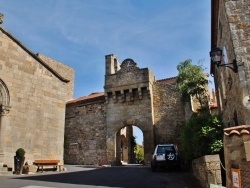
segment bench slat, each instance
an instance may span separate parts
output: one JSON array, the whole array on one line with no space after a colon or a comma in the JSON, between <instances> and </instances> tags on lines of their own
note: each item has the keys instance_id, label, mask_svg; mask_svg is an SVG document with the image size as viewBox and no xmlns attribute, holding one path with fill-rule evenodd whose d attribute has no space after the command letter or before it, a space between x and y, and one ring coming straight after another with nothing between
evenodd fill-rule
<instances>
[{"instance_id":1,"label":"bench slat","mask_svg":"<svg viewBox=\"0 0 250 188\"><path fill-rule=\"evenodd\" d=\"M39 164L49 164L54 163L52 164L58 163L61 161L59 160L35 160L34 163Z\"/></svg>"}]
</instances>

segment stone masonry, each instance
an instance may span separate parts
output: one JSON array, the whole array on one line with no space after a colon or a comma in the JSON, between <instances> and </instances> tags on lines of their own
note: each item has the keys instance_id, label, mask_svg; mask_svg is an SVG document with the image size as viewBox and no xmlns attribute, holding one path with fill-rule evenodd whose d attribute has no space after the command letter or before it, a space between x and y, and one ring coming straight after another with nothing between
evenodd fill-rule
<instances>
[{"instance_id":1,"label":"stone masonry","mask_svg":"<svg viewBox=\"0 0 250 188\"><path fill-rule=\"evenodd\" d=\"M63 164L65 111L65 102L73 98L74 69L41 54L35 54L28 49L19 41L1 26L0 27L0 113L0 164L4 164L13 167L15 153L18 148L22 148L26 151L25 158L29 165L36 159L59 159Z\"/></svg>"},{"instance_id":2,"label":"stone masonry","mask_svg":"<svg viewBox=\"0 0 250 188\"><path fill-rule=\"evenodd\" d=\"M220 109L222 113L224 123L228 126L233 126L249 124L250 122L250 104L249 100L250 92L250 74L249 70L250 56L250 11L250 2L245 0L240 0L236 1L232 0L223 0L219 1L213 1L212 8L213 13L212 16L212 47L220 47L223 51L223 59L222 64L232 63L234 59L237 60L238 66L238 73L233 72L231 69L223 67L218 68L214 66L210 67L214 75L214 79L217 97Z\"/></svg>"},{"instance_id":3,"label":"stone masonry","mask_svg":"<svg viewBox=\"0 0 250 188\"><path fill-rule=\"evenodd\" d=\"M246 160L246 153L249 153L250 148L244 148L244 142L249 142L250 140L249 133L250 115L250 32L250 0L212 0L212 25L211 47L220 47L223 51L223 57L222 64L228 64L228 66L233 66L229 64L236 60L238 65L238 72L233 72L230 68L211 66L211 71L214 75L215 88L220 111L222 115L223 121L226 127L224 130L224 150L226 169L226 179L227 187L232 187L233 181L231 168L235 169L240 171L240 177L242 180L242 187L249 187L249 181L250 177L249 170L249 160Z\"/></svg>"},{"instance_id":4,"label":"stone masonry","mask_svg":"<svg viewBox=\"0 0 250 188\"><path fill-rule=\"evenodd\" d=\"M206 155L202 157L195 159L192 162L192 171L194 175L198 180L203 188L207 188L211 186L209 185L212 184L218 185L218 187L222 185L221 171L221 167L219 155L218 154L216 155Z\"/></svg>"},{"instance_id":5,"label":"stone masonry","mask_svg":"<svg viewBox=\"0 0 250 188\"><path fill-rule=\"evenodd\" d=\"M105 57L106 70L104 92L102 93L93 93L88 96L69 101L66 110L65 139L65 163L76 164L120 164L121 160L121 146L122 142L121 137L121 128L135 126L141 129L144 139L145 164L149 164L155 145L161 143L170 143L179 144L179 131L185 119L185 111L180 99L181 95L176 89L176 77L157 81L154 76L151 70L147 68L139 68L134 60L130 59L125 59L121 64L115 55L112 54ZM130 155L127 159L131 159Z\"/></svg>"},{"instance_id":6,"label":"stone masonry","mask_svg":"<svg viewBox=\"0 0 250 188\"><path fill-rule=\"evenodd\" d=\"M250 184L250 157L249 152L250 154L250 132L249 134L250 129L250 125L241 125L243 126L238 126L227 128L224 129L224 143L225 147L224 148L225 157L226 177L227 187L233 187L233 184L232 169L238 169L240 172L239 177L240 183L242 188L248 188ZM248 148L246 145L248 142Z\"/></svg>"}]
</instances>

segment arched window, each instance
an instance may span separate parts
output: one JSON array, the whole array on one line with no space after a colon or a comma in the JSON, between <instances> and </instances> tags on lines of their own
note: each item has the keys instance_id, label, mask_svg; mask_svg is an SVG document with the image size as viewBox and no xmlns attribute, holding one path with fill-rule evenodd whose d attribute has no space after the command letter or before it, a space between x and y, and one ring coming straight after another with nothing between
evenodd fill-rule
<instances>
[{"instance_id":1,"label":"arched window","mask_svg":"<svg viewBox=\"0 0 250 188\"><path fill-rule=\"evenodd\" d=\"M10 110L10 98L8 89L3 81L0 78L0 114L2 115L7 114Z\"/></svg>"}]
</instances>

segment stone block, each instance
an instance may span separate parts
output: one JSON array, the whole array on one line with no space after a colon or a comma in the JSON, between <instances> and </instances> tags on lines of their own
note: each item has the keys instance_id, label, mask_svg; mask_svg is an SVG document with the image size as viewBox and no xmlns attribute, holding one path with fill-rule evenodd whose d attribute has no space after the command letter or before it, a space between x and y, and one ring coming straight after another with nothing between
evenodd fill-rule
<instances>
[{"instance_id":1,"label":"stone block","mask_svg":"<svg viewBox=\"0 0 250 188\"><path fill-rule=\"evenodd\" d=\"M27 171L32 172L34 173L37 172L38 167L35 165L29 165L29 170Z\"/></svg>"}]
</instances>

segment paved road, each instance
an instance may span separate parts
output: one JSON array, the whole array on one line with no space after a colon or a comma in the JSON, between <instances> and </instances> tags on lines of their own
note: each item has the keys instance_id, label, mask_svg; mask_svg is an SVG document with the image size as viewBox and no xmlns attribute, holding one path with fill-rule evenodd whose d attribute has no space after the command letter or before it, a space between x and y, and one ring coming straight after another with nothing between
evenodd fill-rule
<instances>
[{"instance_id":1,"label":"paved road","mask_svg":"<svg viewBox=\"0 0 250 188\"><path fill-rule=\"evenodd\" d=\"M190 173L186 172L176 172L160 170L156 172L151 171L150 167L146 166L131 166L109 167L96 167L76 166L66 165L67 171L65 172L47 172L39 173L32 175L22 175L4 176L0 176L0 188L68 188L81 188L98 187L102 188L106 187L133 188L195 188L201 188L200 187L196 180Z\"/></svg>"}]
</instances>

